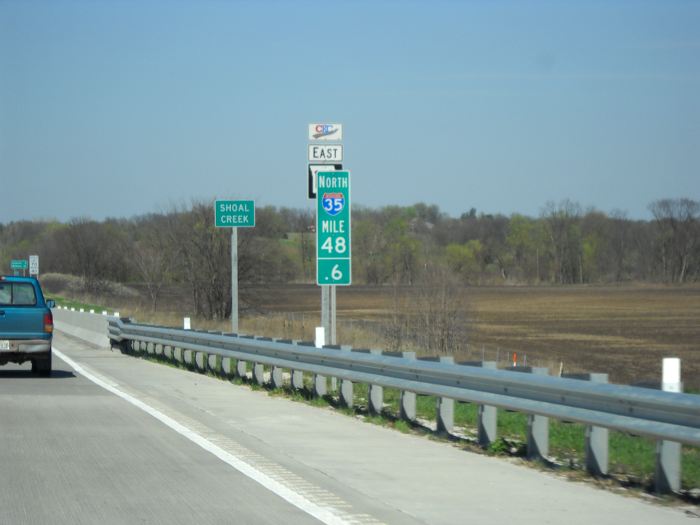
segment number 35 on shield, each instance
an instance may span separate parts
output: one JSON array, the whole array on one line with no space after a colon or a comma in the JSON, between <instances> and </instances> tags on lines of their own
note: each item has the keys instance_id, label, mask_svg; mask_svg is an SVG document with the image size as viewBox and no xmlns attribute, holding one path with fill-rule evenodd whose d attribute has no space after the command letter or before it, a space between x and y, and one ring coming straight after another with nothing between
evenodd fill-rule
<instances>
[{"instance_id":1,"label":"number 35 on shield","mask_svg":"<svg viewBox=\"0 0 700 525\"><path fill-rule=\"evenodd\" d=\"M323 195L322 204L323 208L326 212L328 214L332 216L338 215L344 208L345 201L344 197L342 193L326 193Z\"/></svg>"}]
</instances>

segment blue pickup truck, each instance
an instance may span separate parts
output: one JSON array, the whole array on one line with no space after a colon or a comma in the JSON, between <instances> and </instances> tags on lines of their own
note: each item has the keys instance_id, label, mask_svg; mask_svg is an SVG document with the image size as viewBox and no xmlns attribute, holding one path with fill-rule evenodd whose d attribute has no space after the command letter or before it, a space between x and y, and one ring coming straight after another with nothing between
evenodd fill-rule
<instances>
[{"instance_id":1,"label":"blue pickup truck","mask_svg":"<svg viewBox=\"0 0 700 525\"><path fill-rule=\"evenodd\" d=\"M47 376L51 374L52 366L52 353L51 349L53 330L53 317L51 310L55 305L54 301L45 299L38 280L32 277L0 276L0 366L9 362L20 363L31 361L33 372Z\"/></svg>"}]
</instances>

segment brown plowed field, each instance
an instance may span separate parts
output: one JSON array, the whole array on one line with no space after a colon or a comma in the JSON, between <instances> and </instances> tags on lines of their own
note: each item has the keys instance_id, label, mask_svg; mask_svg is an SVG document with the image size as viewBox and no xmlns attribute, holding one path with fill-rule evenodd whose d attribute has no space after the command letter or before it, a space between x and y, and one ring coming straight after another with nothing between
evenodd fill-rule
<instances>
[{"instance_id":1,"label":"brown plowed field","mask_svg":"<svg viewBox=\"0 0 700 525\"><path fill-rule=\"evenodd\" d=\"M607 372L614 383L651 383L660 379L662 357L681 357L683 377L686 388L700 390L700 286L685 287L628 285L623 286L509 287L466 287L461 291L468 305L468 321L466 331L470 348L457 355L457 359L499 359L502 367L517 352L520 364L526 357L528 364L548 367L557 374L563 363L564 372ZM353 286L348 288L338 288L337 296L339 325L352 321L380 321L392 310L394 288ZM256 289L253 294L266 312L319 314L320 302L319 287L309 285L290 285L282 287Z\"/></svg>"}]
</instances>

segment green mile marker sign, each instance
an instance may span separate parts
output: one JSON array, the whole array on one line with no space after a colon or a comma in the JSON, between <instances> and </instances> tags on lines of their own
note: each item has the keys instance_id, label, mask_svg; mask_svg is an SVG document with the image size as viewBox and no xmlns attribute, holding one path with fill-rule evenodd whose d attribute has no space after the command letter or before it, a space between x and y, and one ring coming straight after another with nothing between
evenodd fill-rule
<instances>
[{"instance_id":1,"label":"green mile marker sign","mask_svg":"<svg viewBox=\"0 0 700 525\"><path fill-rule=\"evenodd\" d=\"M217 200L215 203L215 227L255 227L255 201L251 200Z\"/></svg>"},{"instance_id":2,"label":"green mile marker sign","mask_svg":"<svg viewBox=\"0 0 700 525\"><path fill-rule=\"evenodd\" d=\"M317 222L316 226L317 258L317 285L342 285L346 286L351 284L351 221L350 198L350 173L346 171L333 171L317 173Z\"/></svg>"}]
</instances>

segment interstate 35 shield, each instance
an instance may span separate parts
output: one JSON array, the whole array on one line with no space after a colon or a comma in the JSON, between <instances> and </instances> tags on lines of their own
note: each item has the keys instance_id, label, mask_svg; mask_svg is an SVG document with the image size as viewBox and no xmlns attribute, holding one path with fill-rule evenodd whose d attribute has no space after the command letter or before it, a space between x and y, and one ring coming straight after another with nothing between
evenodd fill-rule
<instances>
[{"instance_id":1,"label":"interstate 35 shield","mask_svg":"<svg viewBox=\"0 0 700 525\"><path fill-rule=\"evenodd\" d=\"M343 209L345 205L345 201L343 193L337 192L339 193L324 193L322 199L322 204L323 208L329 215L334 216L338 215Z\"/></svg>"}]
</instances>

